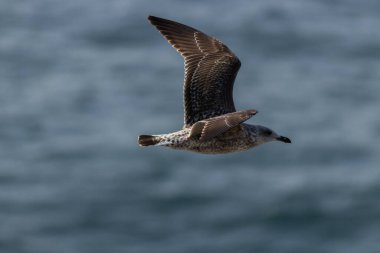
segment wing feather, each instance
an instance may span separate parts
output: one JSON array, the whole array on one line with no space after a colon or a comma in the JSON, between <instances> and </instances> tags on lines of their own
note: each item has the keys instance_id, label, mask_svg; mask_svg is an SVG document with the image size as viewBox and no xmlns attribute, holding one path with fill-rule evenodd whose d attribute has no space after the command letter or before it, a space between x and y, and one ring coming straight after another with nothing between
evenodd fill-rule
<instances>
[{"instance_id":1,"label":"wing feather","mask_svg":"<svg viewBox=\"0 0 380 253\"><path fill-rule=\"evenodd\" d=\"M258 112L254 109L230 113L212 118L207 119L196 122L192 127L189 136L191 138L196 138L200 141L207 141L237 126L250 118Z\"/></svg>"},{"instance_id":2,"label":"wing feather","mask_svg":"<svg viewBox=\"0 0 380 253\"><path fill-rule=\"evenodd\" d=\"M185 127L188 127L199 121L236 111L233 100L233 84L241 64L239 59L220 41L201 32L191 27L173 21L151 16L148 16L149 20L178 52L183 56L185 63L184 94L184 103L185 111L184 115Z\"/></svg>"}]
</instances>

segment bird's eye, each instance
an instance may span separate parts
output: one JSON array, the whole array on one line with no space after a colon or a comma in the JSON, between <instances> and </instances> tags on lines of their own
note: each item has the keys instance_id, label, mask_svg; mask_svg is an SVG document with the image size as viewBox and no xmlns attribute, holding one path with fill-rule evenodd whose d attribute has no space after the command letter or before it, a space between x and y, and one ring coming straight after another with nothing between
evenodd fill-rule
<instances>
[{"instance_id":1,"label":"bird's eye","mask_svg":"<svg viewBox=\"0 0 380 253\"><path fill-rule=\"evenodd\" d=\"M271 130L267 130L266 132L266 136L267 134L268 136L272 134L272 131Z\"/></svg>"}]
</instances>

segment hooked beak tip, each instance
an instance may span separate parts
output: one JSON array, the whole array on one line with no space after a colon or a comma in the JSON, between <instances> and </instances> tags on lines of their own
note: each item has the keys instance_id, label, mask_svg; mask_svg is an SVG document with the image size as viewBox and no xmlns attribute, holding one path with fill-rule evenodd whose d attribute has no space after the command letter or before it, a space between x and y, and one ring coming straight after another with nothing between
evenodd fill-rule
<instances>
[{"instance_id":1,"label":"hooked beak tip","mask_svg":"<svg viewBox=\"0 0 380 253\"><path fill-rule=\"evenodd\" d=\"M291 140L289 138L282 136L281 136L277 138L277 140L285 143L291 143Z\"/></svg>"}]
</instances>

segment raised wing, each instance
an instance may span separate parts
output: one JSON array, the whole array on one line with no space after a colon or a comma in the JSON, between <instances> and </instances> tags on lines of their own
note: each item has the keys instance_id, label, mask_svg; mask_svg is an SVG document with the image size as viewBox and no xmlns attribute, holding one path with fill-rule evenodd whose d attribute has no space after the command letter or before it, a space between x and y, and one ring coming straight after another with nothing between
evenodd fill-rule
<instances>
[{"instance_id":1,"label":"raised wing","mask_svg":"<svg viewBox=\"0 0 380 253\"><path fill-rule=\"evenodd\" d=\"M150 21L168 41L183 57L185 61L184 98L185 116L184 114L185 127L188 127L199 121L236 111L233 100L233 86L235 78L241 65L240 60L222 43L216 39L188 26L172 21L156 17L148 16Z\"/></svg>"},{"instance_id":2,"label":"raised wing","mask_svg":"<svg viewBox=\"0 0 380 253\"><path fill-rule=\"evenodd\" d=\"M252 109L253 110L248 110L230 113L212 118L207 119L196 122L192 127L189 136L191 138L195 138L201 141L206 141L211 139L221 134L238 125L247 120L257 113L257 111Z\"/></svg>"}]
</instances>

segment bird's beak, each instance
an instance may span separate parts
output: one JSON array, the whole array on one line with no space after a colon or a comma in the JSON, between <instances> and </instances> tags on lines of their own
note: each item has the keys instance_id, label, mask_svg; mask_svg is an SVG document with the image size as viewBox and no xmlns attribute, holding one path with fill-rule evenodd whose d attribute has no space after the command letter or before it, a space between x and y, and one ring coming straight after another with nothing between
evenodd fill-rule
<instances>
[{"instance_id":1,"label":"bird's beak","mask_svg":"<svg viewBox=\"0 0 380 253\"><path fill-rule=\"evenodd\" d=\"M282 136L280 136L276 138L277 140L285 143L291 143L291 140L289 138Z\"/></svg>"}]
</instances>

